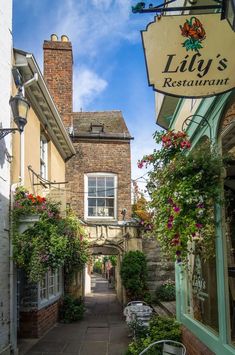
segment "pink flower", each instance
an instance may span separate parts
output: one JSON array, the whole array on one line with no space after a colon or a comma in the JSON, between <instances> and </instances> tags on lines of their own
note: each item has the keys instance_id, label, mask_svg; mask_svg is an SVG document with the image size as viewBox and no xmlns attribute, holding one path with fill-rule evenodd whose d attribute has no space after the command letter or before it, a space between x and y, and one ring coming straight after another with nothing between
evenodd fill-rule
<instances>
[{"instance_id":1,"label":"pink flower","mask_svg":"<svg viewBox=\"0 0 235 355\"><path fill-rule=\"evenodd\" d=\"M143 168L144 164L144 162L142 161L138 161L137 165L139 169L140 167L140 169Z\"/></svg>"},{"instance_id":2,"label":"pink flower","mask_svg":"<svg viewBox=\"0 0 235 355\"><path fill-rule=\"evenodd\" d=\"M201 223L196 223L196 228L201 229L203 226Z\"/></svg>"},{"instance_id":3,"label":"pink flower","mask_svg":"<svg viewBox=\"0 0 235 355\"><path fill-rule=\"evenodd\" d=\"M172 228L173 224L169 222L167 224L167 228L170 229Z\"/></svg>"},{"instance_id":4,"label":"pink flower","mask_svg":"<svg viewBox=\"0 0 235 355\"><path fill-rule=\"evenodd\" d=\"M197 208L202 208L200 209L204 208L204 204L203 203L199 203L197 206Z\"/></svg>"},{"instance_id":5,"label":"pink flower","mask_svg":"<svg viewBox=\"0 0 235 355\"><path fill-rule=\"evenodd\" d=\"M173 208L176 213L178 213L180 210L180 208L176 206L173 207Z\"/></svg>"}]
</instances>

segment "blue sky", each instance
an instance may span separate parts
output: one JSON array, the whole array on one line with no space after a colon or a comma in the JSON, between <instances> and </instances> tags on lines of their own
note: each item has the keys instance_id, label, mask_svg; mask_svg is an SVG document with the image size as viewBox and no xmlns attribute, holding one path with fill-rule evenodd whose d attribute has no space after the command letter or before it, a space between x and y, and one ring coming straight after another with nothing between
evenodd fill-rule
<instances>
[{"instance_id":1,"label":"blue sky","mask_svg":"<svg viewBox=\"0 0 235 355\"><path fill-rule=\"evenodd\" d=\"M52 33L56 33L60 37L63 33L68 36L73 46L74 68L74 111L88 111L111 110L121 110L131 134L135 138L132 144L132 175L134 179L146 173L136 167L137 160L145 154L150 153L155 146L152 136L157 127L155 123L154 98L154 92L148 85L143 51L140 32L153 18L153 14L131 14L131 7L139 1L122 0L13 0L13 31L14 47L33 53L42 70L42 47L44 39L49 40Z\"/></svg>"}]
</instances>

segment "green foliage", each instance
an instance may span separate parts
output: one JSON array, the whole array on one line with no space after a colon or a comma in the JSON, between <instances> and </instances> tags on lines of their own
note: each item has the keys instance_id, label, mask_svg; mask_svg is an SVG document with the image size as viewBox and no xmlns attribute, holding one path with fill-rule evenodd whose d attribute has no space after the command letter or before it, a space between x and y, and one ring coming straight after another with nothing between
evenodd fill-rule
<instances>
[{"instance_id":1,"label":"green foliage","mask_svg":"<svg viewBox=\"0 0 235 355\"><path fill-rule=\"evenodd\" d=\"M143 297L146 290L147 265L145 255L140 251L130 251L126 253L125 252L121 266L120 274L122 279L122 282L126 290L128 298L131 300L139 299Z\"/></svg>"},{"instance_id":2,"label":"green foliage","mask_svg":"<svg viewBox=\"0 0 235 355\"><path fill-rule=\"evenodd\" d=\"M85 310L84 302L80 299L76 299L68 295L64 297L60 310L60 316L61 320L65 323L69 323L80 320L82 319L84 314Z\"/></svg>"},{"instance_id":3,"label":"green foliage","mask_svg":"<svg viewBox=\"0 0 235 355\"><path fill-rule=\"evenodd\" d=\"M113 267L115 267L117 264L117 256L113 255L109 256L109 259Z\"/></svg>"},{"instance_id":4,"label":"green foliage","mask_svg":"<svg viewBox=\"0 0 235 355\"><path fill-rule=\"evenodd\" d=\"M191 148L186 133L169 131L155 134L156 143L162 143L162 149L154 151L152 155L144 157L139 164L142 166L151 164L153 168L149 175L148 190L151 197L151 206L154 210L154 230L160 243L162 251L168 256L179 262L187 262L188 254L194 253L196 247L202 258L207 259L214 256L215 236L214 209L214 203L218 200L220 188L220 179L221 169L223 165L220 155L207 142L191 152L186 152Z\"/></svg>"},{"instance_id":5,"label":"green foliage","mask_svg":"<svg viewBox=\"0 0 235 355\"><path fill-rule=\"evenodd\" d=\"M156 300L159 301L175 301L176 297L175 292L175 282L169 279L170 280L165 281L156 291Z\"/></svg>"},{"instance_id":6,"label":"green foliage","mask_svg":"<svg viewBox=\"0 0 235 355\"><path fill-rule=\"evenodd\" d=\"M26 272L27 276L31 282L39 282L50 268L53 272L60 267L64 266L65 273L69 274L73 271L81 269L88 259L88 243L86 239L86 235L84 230L75 216L70 212L66 218L60 218L59 211L57 204L49 203L46 199L39 196L34 196L21 188L16 191L14 203L13 216L14 233L13 236L13 258L19 268L23 268ZM39 220L32 226L23 233L18 233L20 218L26 216L30 213L39 215Z\"/></svg>"},{"instance_id":7,"label":"green foliage","mask_svg":"<svg viewBox=\"0 0 235 355\"><path fill-rule=\"evenodd\" d=\"M180 325L175 319L167 317L154 316L150 322L149 329L148 327L147 335L139 337L133 342L129 344L128 349L126 355L137 355L143 350L150 344L155 341L163 340L166 339L170 340L181 341L181 334ZM158 354L157 350L155 347L152 352L148 352L148 355L153 354ZM158 353L161 354L161 352Z\"/></svg>"},{"instance_id":8,"label":"green foliage","mask_svg":"<svg viewBox=\"0 0 235 355\"><path fill-rule=\"evenodd\" d=\"M102 261L100 260L96 260L94 263L93 267L93 271L100 274L102 273Z\"/></svg>"}]
</instances>

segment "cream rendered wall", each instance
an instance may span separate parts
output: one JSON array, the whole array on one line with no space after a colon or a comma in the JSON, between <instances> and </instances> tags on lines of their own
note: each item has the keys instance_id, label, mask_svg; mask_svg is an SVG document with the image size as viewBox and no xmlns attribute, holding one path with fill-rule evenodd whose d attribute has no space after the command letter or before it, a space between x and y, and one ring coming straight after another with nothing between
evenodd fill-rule
<instances>
[{"instance_id":1,"label":"cream rendered wall","mask_svg":"<svg viewBox=\"0 0 235 355\"><path fill-rule=\"evenodd\" d=\"M51 141L50 143L50 149L51 158L49 164L49 176L51 181L65 182L65 163L55 146Z\"/></svg>"},{"instance_id":2,"label":"cream rendered wall","mask_svg":"<svg viewBox=\"0 0 235 355\"><path fill-rule=\"evenodd\" d=\"M30 108L28 115L27 123L23 134L24 136L23 142L24 144L23 150L24 168L24 178L22 184L30 191L35 193L40 194L42 187L38 185L33 186L32 174L33 173L29 171L28 166L32 166L31 167L35 173L40 174L40 141L41 127L40 122L36 114L32 108ZM51 140L49 136L47 136L48 140L48 180L53 181L65 182L65 163L63 159L55 146ZM12 174L12 178L13 182L19 182L20 160L20 140L19 135L15 134L13 144L13 154L14 158ZM39 182L35 177L35 183Z\"/></svg>"},{"instance_id":3,"label":"cream rendered wall","mask_svg":"<svg viewBox=\"0 0 235 355\"><path fill-rule=\"evenodd\" d=\"M9 279L10 272L9 255L10 251L9 244L9 206L10 184L10 163L7 161L5 153L6 149L11 156L11 144L12 134L8 134L6 137L0 140L0 354L3 353L4 349L9 349L10 328L11 326L10 303L10 277ZM7 128L11 127L11 117L9 104L9 100L11 93L11 78L12 56L12 0L4 0L1 2L0 13L0 65L1 69L0 74L0 86L1 90L0 99L0 122L1 128ZM7 355L9 350L5 350Z\"/></svg>"},{"instance_id":4,"label":"cream rendered wall","mask_svg":"<svg viewBox=\"0 0 235 355\"><path fill-rule=\"evenodd\" d=\"M34 171L38 174L40 173L40 123L37 116L33 110L34 109L30 109L28 116L28 122L25 127L24 138L24 178L23 185L28 189L32 191L33 190L32 181L32 173L28 170L28 166L31 166Z\"/></svg>"}]
</instances>

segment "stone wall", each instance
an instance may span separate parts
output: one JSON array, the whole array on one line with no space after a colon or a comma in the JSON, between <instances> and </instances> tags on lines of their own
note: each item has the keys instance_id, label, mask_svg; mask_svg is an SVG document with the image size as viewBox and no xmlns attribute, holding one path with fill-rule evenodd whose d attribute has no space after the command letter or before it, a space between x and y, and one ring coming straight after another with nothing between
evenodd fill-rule
<instances>
[{"instance_id":1,"label":"stone wall","mask_svg":"<svg viewBox=\"0 0 235 355\"><path fill-rule=\"evenodd\" d=\"M154 295L157 288L165 281L169 279L174 280L175 278L174 263L169 261L164 260L161 254L159 246L155 238L147 238L143 237L143 251L147 258L148 279L147 281L149 289L152 295Z\"/></svg>"}]
</instances>

